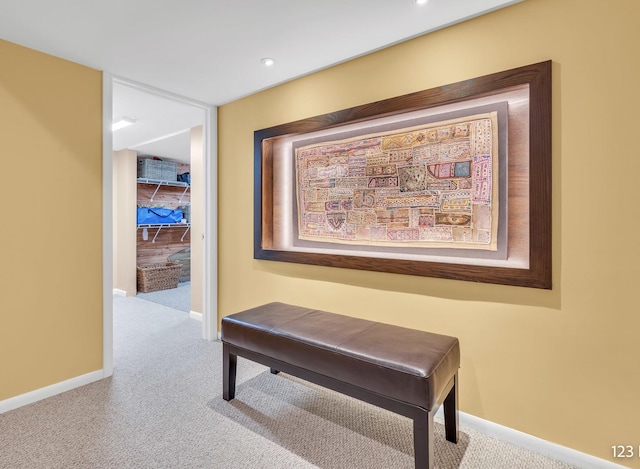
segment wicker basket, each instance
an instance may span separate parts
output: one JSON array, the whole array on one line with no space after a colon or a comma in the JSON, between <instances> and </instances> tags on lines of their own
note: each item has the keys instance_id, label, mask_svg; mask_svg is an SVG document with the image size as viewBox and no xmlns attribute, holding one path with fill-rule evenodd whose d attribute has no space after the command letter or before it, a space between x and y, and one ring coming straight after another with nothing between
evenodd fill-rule
<instances>
[{"instance_id":1,"label":"wicker basket","mask_svg":"<svg viewBox=\"0 0 640 469\"><path fill-rule=\"evenodd\" d=\"M169 263L137 266L137 287L138 291L145 293L168 289L177 288L183 264L171 262Z\"/></svg>"},{"instance_id":2,"label":"wicker basket","mask_svg":"<svg viewBox=\"0 0 640 469\"><path fill-rule=\"evenodd\" d=\"M138 160L138 166L137 177L140 178L167 181L173 182L177 181L177 163L165 161L149 159Z\"/></svg>"}]
</instances>

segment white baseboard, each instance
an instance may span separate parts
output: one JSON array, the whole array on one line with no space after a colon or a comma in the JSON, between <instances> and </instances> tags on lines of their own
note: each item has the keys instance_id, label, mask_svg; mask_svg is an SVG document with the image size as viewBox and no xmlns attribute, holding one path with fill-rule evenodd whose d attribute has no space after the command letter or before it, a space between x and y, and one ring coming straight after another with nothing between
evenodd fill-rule
<instances>
[{"instance_id":1,"label":"white baseboard","mask_svg":"<svg viewBox=\"0 0 640 469\"><path fill-rule=\"evenodd\" d=\"M542 439L463 412L459 412L459 425L508 443L512 444L569 464L584 469L625 469L625 467L570 448L559 445ZM441 405L436 414L437 418L444 419L443 408Z\"/></svg>"},{"instance_id":2,"label":"white baseboard","mask_svg":"<svg viewBox=\"0 0 640 469\"><path fill-rule=\"evenodd\" d=\"M127 295L127 291L115 288L113 290L113 296L126 297Z\"/></svg>"},{"instance_id":3,"label":"white baseboard","mask_svg":"<svg viewBox=\"0 0 640 469\"><path fill-rule=\"evenodd\" d=\"M0 414L31 404L36 402L91 383L104 378L103 370L99 370L73 378L17 396L4 400L0 401Z\"/></svg>"},{"instance_id":4,"label":"white baseboard","mask_svg":"<svg viewBox=\"0 0 640 469\"><path fill-rule=\"evenodd\" d=\"M198 312L192 311L190 311L190 318L193 319L203 322L203 314Z\"/></svg>"}]
</instances>

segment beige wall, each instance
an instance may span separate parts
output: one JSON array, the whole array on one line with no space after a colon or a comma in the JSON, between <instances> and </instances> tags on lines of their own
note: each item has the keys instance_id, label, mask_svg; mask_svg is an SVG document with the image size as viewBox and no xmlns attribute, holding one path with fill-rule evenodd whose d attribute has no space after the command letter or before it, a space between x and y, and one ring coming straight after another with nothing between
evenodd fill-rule
<instances>
[{"instance_id":1,"label":"beige wall","mask_svg":"<svg viewBox=\"0 0 640 469\"><path fill-rule=\"evenodd\" d=\"M0 157L4 168L0 196L4 219L0 233L1 259L0 282L0 401L102 368L102 80L100 72L43 54L0 40Z\"/></svg>"},{"instance_id":2,"label":"beige wall","mask_svg":"<svg viewBox=\"0 0 640 469\"><path fill-rule=\"evenodd\" d=\"M640 444L637 428L640 420L640 338L640 318L637 297L640 258L637 177L640 172L640 158L632 139L637 135L637 111L640 107L637 79L640 74L638 23L640 4L632 1L586 2L575 0L527 0L527 1L323 71L220 107L219 114L219 311L222 316L270 301L282 301L457 336L461 339L462 359L460 397L462 411L605 459L611 459L611 444ZM553 291L253 260L252 255L253 231L253 131L283 123L541 61L553 59ZM640 457L623 462L640 468Z\"/></svg>"},{"instance_id":3,"label":"beige wall","mask_svg":"<svg viewBox=\"0 0 640 469\"><path fill-rule=\"evenodd\" d=\"M191 291L191 311L202 314L204 310L203 305L204 245L203 246L204 224L204 189L203 168L204 158L203 135L203 128L200 126L191 129L191 165L190 169L191 177L191 277L190 285Z\"/></svg>"},{"instance_id":4,"label":"beige wall","mask_svg":"<svg viewBox=\"0 0 640 469\"><path fill-rule=\"evenodd\" d=\"M113 247L114 259L113 278L113 288L125 291L127 296L135 296L137 292L136 275L136 204L133 202L137 200L137 152L132 150L122 150L113 153Z\"/></svg>"}]
</instances>

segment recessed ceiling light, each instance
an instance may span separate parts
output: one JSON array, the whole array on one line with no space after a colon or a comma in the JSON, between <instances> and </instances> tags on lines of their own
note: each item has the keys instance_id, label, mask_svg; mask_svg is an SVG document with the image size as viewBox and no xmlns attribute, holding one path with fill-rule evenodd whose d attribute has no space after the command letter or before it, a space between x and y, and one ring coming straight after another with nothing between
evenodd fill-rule
<instances>
[{"instance_id":1,"label":"recessed ceiling light","mask_svg":"<svg viewBox=\"0 0 640 469\"><path fill-rule=\"evenodd\" d=\"M428 1L429 0L414 0L417 5L425 5Z\"/></svg>"},{"instance_id":2,"label":"recessed ceiling light","mask_svg":"<svg viewBox=\"0 0 640 469\"><path fill-rule=\"evenodd\" d=\"M272 58L262 58L261 61L262 64L268 67L272 66L275 64L275 60Z\"/></svg>"},{"instance_id":3,"label":"recessed ceiling light","mask_svg":"<svg viewBox=\"0 0 640 469\"><path fill-rule=\"evenodd\" d=\"M123 128L133 124L136 122L136 118L128 117L124 116L119 120L117 121L112 124L112 131L115 131Z\"/></svg>"}]
</instances>

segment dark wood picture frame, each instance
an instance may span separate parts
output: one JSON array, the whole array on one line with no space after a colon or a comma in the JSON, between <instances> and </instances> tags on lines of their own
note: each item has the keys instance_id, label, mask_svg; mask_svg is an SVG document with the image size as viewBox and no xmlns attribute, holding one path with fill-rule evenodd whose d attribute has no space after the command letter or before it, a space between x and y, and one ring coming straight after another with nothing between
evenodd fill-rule
<instances>
[{"instance_id":1,"label":"dark wood picture frame","mask_svg":"<svg viewBox=\"0 0 640 469\"><path fill-rule=\"evenodd\" d=\"M254 137L254 258L259 259L414 275L547 289L552 289L551 213L551 60L464 81L309 118L256 131ZM525 235L528 260L526 267L509 267L460 262L438 262L380 257L372 255L308 252L273 247L274 226L279 222L274 219L274 204L280 203L274 199L274 139L289 135L304 134L354 123L457 103L462 103L480 97L523 86L528 90L527 134L522 141L528 145L525 173L508 174L510 178L526 179L522 187L529 188L522 196L527 206L523 211L529 229Z\"/></svg>"}]
</instances>

